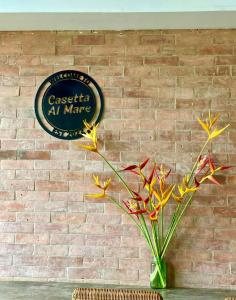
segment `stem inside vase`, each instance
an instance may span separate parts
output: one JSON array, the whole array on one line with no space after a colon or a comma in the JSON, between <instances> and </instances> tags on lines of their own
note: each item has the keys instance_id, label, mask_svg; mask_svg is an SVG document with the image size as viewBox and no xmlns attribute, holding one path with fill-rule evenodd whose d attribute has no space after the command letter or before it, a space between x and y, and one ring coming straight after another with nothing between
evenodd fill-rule
<instances>
[{"instance_id":1,"label":"stem inside vase","mask_svg":"<svg viewBox=\"0 0 236 300\"><path fill-rule=\"evenodd\" d=\"M162 259L158 265L158 263L156 259L153 259L151 266L150 285L151 288L154 289L162 289L166 288L167 270L166 264L164 260Z\"/></svg>"}]
</instances>

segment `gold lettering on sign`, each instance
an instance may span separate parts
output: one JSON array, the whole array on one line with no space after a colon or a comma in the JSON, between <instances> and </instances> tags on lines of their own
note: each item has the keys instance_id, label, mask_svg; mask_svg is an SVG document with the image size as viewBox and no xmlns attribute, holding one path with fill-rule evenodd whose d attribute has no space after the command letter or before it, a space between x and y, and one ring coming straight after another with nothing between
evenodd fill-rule
<instances>
[{"instance_id":1,"label":"gold lettering on sign","mask_svg":"<svg viewBox=\"0 0 236 300\"><path fill-rule=\"evenodd\" d=\"M50 95L48 98L48 104L52 105L57 104L68 104L78 103L89 102L90 100L90 95L85 95L81 93L80 95L74 94L76 95L72 96L57 97L54 95Z\"/></svg>"},{"instance_id":2,"label":"gold lettering on sign","mask_svg":"<svg viewBox=\"0 0 236 300\"><path fill-rule=\"evenodd\" d=\"M79 114L84 112L86 113L90 113L92 108L91 106L85 104L90 101L90 95L85 95L81 93L80 95L76 94L71 96L57 97L53 94L48 97L48 103L51 107L48 111L48 115L56 116L60 114L65 114L63 115L70 114Z\"/></svg>"},{"instance_id":3,"label":"gold lettering on sign","mask_svg":"<svg viewBox=\"0 0 236 300\"><path fill-rule=\"evenodd\" d=\"M56 106L53 106L49 109L48 114L49 115L59 115L60 110L60 106L54 107Z\"/></svg>"},{"instance_id":4,"label":"gold lettering on sign","mask_svg":"<svg viewBox=\"0 0 236 300\"><path fill-rule=\"evenodd\" d=\"M85 111L85 112L89 113L91 110L91 106L83 106L77 107L79 106L75 106L72 104L70 105L65 105L64 109L63 114L79 114Z\"/></svg>"}]
</instances>

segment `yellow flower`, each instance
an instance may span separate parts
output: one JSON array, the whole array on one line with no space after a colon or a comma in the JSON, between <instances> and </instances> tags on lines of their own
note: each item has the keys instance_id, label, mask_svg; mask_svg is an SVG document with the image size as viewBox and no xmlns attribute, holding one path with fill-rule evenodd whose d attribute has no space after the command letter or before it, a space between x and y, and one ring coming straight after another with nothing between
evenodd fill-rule
<instances>
[{"instance_id":1,"label":"yellow flower","mask_svg":"<svg viewBox=\"0 0 236 300\"><path fill-rule=\"evenodd\" d=\"M156 207L160 206L163 207L164 207L170 198L172 194L173 190L175 186L176 185L170 185L169 187L164 190L160 191L160 193L156 190L154 188L152 192L155 197L158 201L159 202L157 206Z\"/></svg>"},{"instance_id":2,"label":"yellow flower","mask_svg":"<svg viewBox=\"0 0 236 300\"><path fill-rule=\"evenodd\" d=\"M110 178L101 184L99 180L98 176L93 175L93 178L95 182L95 184L98 188L102 190L102 192L97 194L88 194L85 196L92 198L102 198L106 197L106 191L111 182L111 178Z\"/></svg>"},{"instance_id":3,"label":"yellow flower","mask_svg":"<svg viewBox=\"0 0 236 300\"><path fill-rule=\"evenodd\" d=\"M178 191L179 195L178 196L173 193L172 195L175 201L180 202L181 202L186 194L194 192L199 188L195 186L192 187L188 187L189 177L187 174L183 179L181 184L179 185L178 186Z\"/></svg>"},{"instance_id":4,"label":"yellow flower","mask_svg":"<svg viewBox=\"0 0 236 300\"><path fill-rule=\"evenodd\" d=\"M211 112L209 110L209 114L208 117L204 123L199 117L198 120L198 121L204 130L205 131L207 132L208 136L208 140L210 140L216 137L222 133L230 124L226 125L224 128L218 129L215 125L219 117L219 114L218 114L214 116L215 117L211 116Z\"/></svg>"},{"instance_id":5,"label":"yellow flower","mask_svg":"<svg viewBox=\"0 0 236 300\"><path fill-rule=\"evenodd\" d=\"M88 122L84 121L84 124L87 130L88 131L84 134L81 134L85 137L92 141L92 145L87 145L79 144L79 146L89 151L96 152L97 152L97 128L99 124L95 125L90 125Z\"/></svg>"}]
</instances>

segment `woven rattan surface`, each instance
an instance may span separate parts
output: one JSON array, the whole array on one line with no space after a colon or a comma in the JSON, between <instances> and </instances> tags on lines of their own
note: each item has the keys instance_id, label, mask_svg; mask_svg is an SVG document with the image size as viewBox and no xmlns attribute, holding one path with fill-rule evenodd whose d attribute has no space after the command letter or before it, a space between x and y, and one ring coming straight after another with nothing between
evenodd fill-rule
<instances>
[{"instance_id":1,"label":"woven rattan surface","mask_svg":"<svg viewBox=\"0 0 236 300\"><path fill-rule=\"evenodd\" d=\"M162 296L157 292L153 291L146 290L124 289L102 288L78 288L76 289L75 289L72 295L72 300L163 300Z\"/></svg>"}]
</instances>

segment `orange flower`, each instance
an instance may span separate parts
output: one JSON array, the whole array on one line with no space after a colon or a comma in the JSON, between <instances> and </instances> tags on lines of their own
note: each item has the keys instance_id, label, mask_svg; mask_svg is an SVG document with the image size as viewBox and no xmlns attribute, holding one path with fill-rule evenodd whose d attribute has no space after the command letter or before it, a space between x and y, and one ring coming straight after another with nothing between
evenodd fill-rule
<instances>
[{"instance_id":1,"label":"orange flower","mask_svg":"<svg viewBox=\"0 0 236 300\"><path fill-rule=\"evenodd\" d=\"M106 197L106 191L111 182L111 178L110 178L107 180L102 184L100 182L98 176L93 175L94 181L95 181L95 185L100 189L102 190L102 192L97 194L88 194L85 196L92 198L102 198Z\"/></svg>"},{"instance_id":2,"label":"orange flower","mask_svg":"<svg viewBox=\"0 0 236 300\"><path fill-rule=\"evenodd\" d=\"M97 128L99 124L95 125L90 125L85 119L84 124L85 125L87 132L85 134L81 134L85 137L92 141L92 145L87 145L79 144L79 146L89 151L96 152L97 152Z\"/></svg>"},{"instance_id":3,"label":"orange flower","mask_svg":"<svg viewBox=\"0 0 236 300\"><path fill-rule=\"evenodd\" d=\"M218 113L215 117L211 116L211 112L209 110L209 114L208 117L204 123L199 117L198 120L198 121L204 130L208 135L208 140L210 140L216 137L222 133L226 128L230 126L230 124L226 125L224 128L218 129L215 125L219 117L219 115Z\"/></svg>"}]
</instances>

